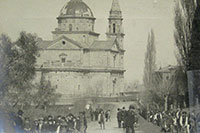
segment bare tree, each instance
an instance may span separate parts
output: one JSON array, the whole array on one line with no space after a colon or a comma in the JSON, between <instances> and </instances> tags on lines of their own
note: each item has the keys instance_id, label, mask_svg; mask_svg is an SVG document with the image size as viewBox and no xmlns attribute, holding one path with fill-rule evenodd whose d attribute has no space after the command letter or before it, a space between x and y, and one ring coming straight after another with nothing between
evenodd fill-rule
<instances>
[{"instance_id":1,"label":"bare tree","mask_svg":"<svg viewBox=\"0 0 200 133\"><path fill-rule=\"evenodd\" d=\"M173 95L174 92L175 94L175 88L176 90L175 86L176 80L175 81L176 76L174 75L167 76L167 79L163 74L163 73L156 72L154 76L154 81L153 79L154 86L152 90L152 94L154 95L152 95L154 98L154 103L159 103L158 107L159 106L161 107L163 105L164 105L164 109L165 111L168 110L168 105L169 97Z\"/></svg>"}]
</instances>

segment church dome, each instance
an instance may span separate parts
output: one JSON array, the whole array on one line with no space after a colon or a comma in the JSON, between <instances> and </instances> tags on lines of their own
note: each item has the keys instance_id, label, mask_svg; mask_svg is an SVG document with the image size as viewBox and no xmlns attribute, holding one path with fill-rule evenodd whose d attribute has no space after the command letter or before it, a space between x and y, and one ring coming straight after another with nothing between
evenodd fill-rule
<instances>
[{"instance_id":1,"label":"church dome","mask_svg":"<svg viewBox=\"0 0 200 133\"><path fill-rule=\"evenodd\" d=\"M70 0L61 10L60 16L61 14L61 16L74 17L89 17L94 18L93 14L91 10L88 6L89 5L85 4L82 0Z\"/></svg>"}]
</instances>

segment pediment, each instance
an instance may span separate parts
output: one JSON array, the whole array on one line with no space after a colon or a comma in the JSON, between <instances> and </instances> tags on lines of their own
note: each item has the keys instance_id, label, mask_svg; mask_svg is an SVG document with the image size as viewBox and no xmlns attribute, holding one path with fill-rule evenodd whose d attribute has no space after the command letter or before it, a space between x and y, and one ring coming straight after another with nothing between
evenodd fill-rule
<instances>
[{"instance_id":1,"label":"pediment","mask_svg":"<svg viewBox=\"0 0 200 133\"><path fill-rule=\"evenodd\" d=\"M57 39L52 42L52 44L46 49L50 49L48 50L53 49L59 50L66 49L70 49L68 50L73 49L80 49L81 47L79 43L64 36L62 36L62 37Z\"/></svg>"},{"instance_id":2,"label":"pediment","mask_svg":"<svg viewBox=\"0 0 200 133\"><path fill-rule=\"evenodd\" d=\"M111 50L114 51L120 51L120 48L118 43L117 40L115 40L112 46Z\"/></svg>"}]
</instances>

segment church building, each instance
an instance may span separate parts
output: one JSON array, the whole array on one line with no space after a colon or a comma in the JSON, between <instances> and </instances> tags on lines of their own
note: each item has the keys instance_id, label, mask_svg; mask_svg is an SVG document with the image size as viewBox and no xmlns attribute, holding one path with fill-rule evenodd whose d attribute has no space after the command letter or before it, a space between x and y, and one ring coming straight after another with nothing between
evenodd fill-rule
<instances>
[{"instance_id":1,"label":"church building","mask_svg":"<svg viewBox=\"0 0 200 133\"><path fill-rule=\"evenodd\" d=\"M95 18L91 9L81 0L71 0L61 9L60 14L57 18L58 24L57 28L52 32L53 36L53 40L39 40L38 44L39 50L39 56L37 59L36 70L36 82L40 82L41 79L45 79L45 81L50 81L51 85L56 88L56 92L62 94L60 99L63 103L67 98L95 97L102 97L115 96L122 92L124 88L124 55L125 51L123 47L123 41L125 34L123 33L122 20L123 22L122 13L118 0L113 0L113 1L108 20L108 30L106 34L107 38L106 40L99 40L99 34L94 31L94 27L96 18Z\"/></svg>"}]
</instances>

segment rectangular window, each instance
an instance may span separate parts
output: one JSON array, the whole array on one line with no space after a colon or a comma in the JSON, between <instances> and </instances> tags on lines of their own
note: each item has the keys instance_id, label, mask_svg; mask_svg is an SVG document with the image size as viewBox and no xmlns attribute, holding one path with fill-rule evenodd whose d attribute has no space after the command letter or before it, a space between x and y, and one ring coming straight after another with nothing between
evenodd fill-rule
<instances>
[{"instance_id":1,"label":"rectangular window","mask_svg":"<svg viewBox=\"0 0 200 133\"><path fill-rule=\"evenodd\" d=\"M67 61L65 60L67 59L63 58L61 59L62 63L65 63Z\"/></svg>"}]
</instances>

